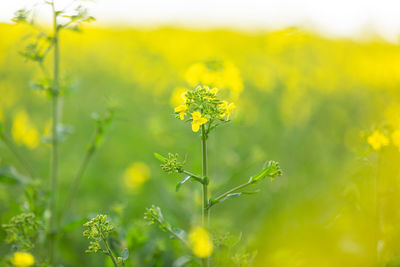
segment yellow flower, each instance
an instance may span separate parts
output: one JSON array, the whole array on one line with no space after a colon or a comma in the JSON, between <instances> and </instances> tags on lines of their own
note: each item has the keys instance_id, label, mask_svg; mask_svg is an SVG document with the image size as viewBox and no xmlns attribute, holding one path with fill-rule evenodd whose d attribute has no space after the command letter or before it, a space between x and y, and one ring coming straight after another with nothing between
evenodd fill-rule
<instances>
[{"instance_id":1,"label":"yellow flower","mask_svg":"<svg viewBox=\"0 0 400 267\"><path fill-rule=\"evenodd\" d=\"M383 134L376 130L367 138L368 145L369 144L370 144L374 150L378 150L385 146L387 146L389 143L389 139Z\"/></svg>"},{"instance_id":2,"label":"yellow flower","mask_svg":"<svg viewBox=\"0 0 400 267\"><path fill-rule=\"evenodd\" d=\"M20 111L15 115L12 128L12 135L15 141L18 145L24 145L31 149L35 148L39 145L40 141L40 137L39 133L31 124L29 120L29 118L26 112L24 111Z\"/></svg>"},{"instance_id":3,"label":"yellow flower","mask_svg":"<svg viewBox=\"0 0 400 267\"><path fill-rule=\"evenodd\" d=\"M236 107L234 103L227 104L229 103L226 101L222 101L224 102L220 105L220 109L221 108L223 112L220 116L222 117L227 116L228 121L230 117L232 112Z\"/></svg>"},{"instance_id":4,"label":"yellow flower","mask_svg":"<svg viewBox=\"0 0 400 267\"><path fill-rule=\"evenodd\" d=\"M150 169L145 163L141 162L135 162L130 165L125 171L124 176L124 182L127 188L133 191L135 191L139 189L150 177Z\"/></svg>"},{"instance_id":5,"label":"yellow flower","mask_svg":"<svg viewBox=\"0 0 400 267\"><path fill-rule=\"evenodd\" d=\"M33 265L35 261L33 256L32 255L32 254L25 252L15 252L11 260L11 262L14 266L19 267L28 267Z\"/></svg>"},{"instance_id":6,"label":"yellow flower","mask_svg":"<svg viewBox=\"0 0 400 267\"><path fill-rule=\"evenodd\" d=\"M217 94L219 90L218 88L214 88L209 91L213 94Z\"/></svg>"},{"instance_id":7,"label":"yellow flower","mask_svg":"<svg viewBox=\"0 0 400 267\"><path fill-rule=\"evenodd\" d=\"M1 123L4 119L3 112L1 108L0 109L0 121Z\"/></svg>"},{"instance_id":8,"label":"yellow flower","mask_svg":"<svg viewBox=\"0 0 400 267\"><path fill-rule=\"evenodd\" d=\"M398 129L394 131L391 136L392 137L392 141L395 146L400 150L400 129Z\"/></svg>"},{"instance_id":9,"label":"yellow flower","mask_svg":"<svg viewBox=\"0 0 400 267\"><path fill-rule=\"evenodd\" d=\"M209 257L212 253L213 249L213 244L209 234L204 228L200 227L195 227L190 231L189 235L189 239L192 249L194 255L200 258L205 258Z\"/></svg>"},{"instance_id":10,"label":"yellow flower","mask_svg":"<svg viewBox=\"0 0 400 267\"><path fill-rule=\"evenodd\" d=\"M207 72L207 68L205 64L201 63L195 63L189 67L185 74L186 81L191 85L193 86L196 85L201 82L203 77Z\"/></svg>"},{"instance_id":11,"label":"yellow flower","mask_svg":"<svg viewBox=\"0 0 400 267\"><path fill-rule=\"evenodd\" d=\"M199 129L201 125L205 124L208 120L205 118L201 117L201 116L200 112L196 112L198 111L191 113L192 117L192 128L193 132L198 132Z\"/></svg>"},{"instance_id":12,"label":"yellow flower","mask_svg":"<svg viewBox=\"0 0 400 267\"><path fill-rule=\"evenodd\" d=\"M181 105L175 108L174 110L176 113L180 113L179 116L180 114L180 119L183 120L184 120L184 116L188 113L186 113L187 109L187 107L184 103L183 105Z\"/></svg>"},{"instance_id":13,"label":"yellow flower","mask_svg":"<svg viewBox=\"0 0 400 267\"><path fill-rule=\"evenodd\" d=\"M172 106L176 106L180 104L184 101L186 100L186 95L187 89L182 87L177 87L173 92L173 93L170 99L170 102Z\"/></svg>"}]
</instances>

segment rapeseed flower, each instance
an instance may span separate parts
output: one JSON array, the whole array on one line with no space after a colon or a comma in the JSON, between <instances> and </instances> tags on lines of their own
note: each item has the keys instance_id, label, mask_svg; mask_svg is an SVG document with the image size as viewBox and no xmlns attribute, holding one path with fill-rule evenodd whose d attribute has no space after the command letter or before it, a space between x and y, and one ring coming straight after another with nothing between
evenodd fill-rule
<instances>
[{"instance_id":1,"label":"rapeseed flower","mask_svg":"<svg viewBox=\"0 0 400 267\"><path fill-rule=\"evenodd\" d=\"M227 104L229 103L227 101L223 101L223 103L219 105L223 113L221 113L220 117L225 117L225 115L228 121L230 117L232 113L232 112L236 107L234 103Z\"/></svg>"},{"instance_id":2,"label":"rapeseed flower","mask_svg":"<svg viewBox=\"0 0 400 267\"><path fill-rule=\"evenodd\" d=\"M150 173L150 169L145 163L141 162L137 162L133 163L125 170L123 178L126 186L129 190L134 191L138 190L150 177L151 171Z\"/></svg>"},{"instance_id":3,"label":"rapeseed flower","mask_svg":"<svg viewBox=\"0 0 400 267\"><path fill-rule=\"evenodd\" d=\"M379 150L383 147L388 145L389 144L389 140L385 135L381 133L377 130L375 130L367 139L368 144L370 144L374 150Z\"/></svg>"},{"instance_id":4,"label":"rapeseed flower","mask_svg":"<svg viewBox=\"0 0 400 267\"><path fill-rule=\"evenodd\" d=\"M187 113L186 112L188 108L187 107L184 103L183 105L180 105L173 110L177 113L179 113L179 116L181 120L184 120L184 117Z\"/></svg>"},{"instance_id":5,"label":"rapeseed flower","mask_svg":"<svg viewBox=\"0 0 400 267\"><path fill-rule=\"evenodd\" d=\"M35 262L35 260L31 253L25 252L15 252L11 260L11 262L14 266L19 267L27 267L32 266Z\"/></svg>"},{"instance_id":6,"label":"rapeseed flower","mask_svg":"<svg viewBox=\"0 0 400 267\"><path fill-rule=\"evenodd\" d=\"M28 147L29 149L33 149L37 147L39 145L40 141L40 137L39 133L36 129L31 123L29 119L28 114L24 111L20 111L15 115L12 128L12 134L13 138L18 145L24 145Z\"/></svg>"},{"instance_id":7,"label":"rapeseed flower","mask_svg":"<svg viewBox=\"0 0 400 267\"><path fill-rule=\"evenodd\" d=\"M200 227L195 227L190 231L189 235L189 239L192 249L193 254L198 257L201 258L205 258L209 257L212 253L213 249L213 244L210 236L208 232L204 228Z\"/></svg>"},{"instance_id":8,"label":"rapeseed flower","mask_svg":"<svg viewBox=\"0 0 400 267\"><path fill-rule=\"evenodd\" d=\"M192 116L192 128L193 132L198 132L201 125L205 124L208 120L206 118L202 117L200 112L196 111L191 114Z\"/></svg>"}]
</instances>

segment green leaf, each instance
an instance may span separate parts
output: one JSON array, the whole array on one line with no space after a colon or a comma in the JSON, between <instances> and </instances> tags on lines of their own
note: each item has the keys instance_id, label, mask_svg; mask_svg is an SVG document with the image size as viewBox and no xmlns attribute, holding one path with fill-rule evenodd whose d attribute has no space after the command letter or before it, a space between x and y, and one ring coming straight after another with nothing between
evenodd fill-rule
<instances>
[{"instance_id":1,"label":"green leaf","mask_svg":"<svg viewBox=\"0 0 400 267\"><path fill-rule=\"evenodd\" d=\"M257 182L263 179L268 176L273 180L275 177L276 176L280 176L282 175L282 171L280 167L278 162L274 161L271 160L271 161L266 162L262 171L256 175L251 177L250 178L249 182Z\"/></svg>"},{"instance_id":2,"label":"green leaf","mask_svg":"<svg viewBox=\"0 0 400 267\"><path fill-rule=\"evenodd\" d=\"M167 158L166 158L161 155L157 153L154 153L154 156L163 163L167 162Z\"/></svg>"},{"instance_id":3,"label":"green leaf","mask_svg":"<svg viewBox=\"0 0 400 267\"><path fill-rule=\"evenodd\" d=\"M194 180L192 176L188 176L186 177L181 181L177 183L176 188L176 192L178 192L181 186L188 181L192 181Z\"/></svg>"},{"instance_id":4,"label":"green leaf","mask_svg":"<svg viewBox=\"0 0 400 267\"><path fill-rule=\"evenodd\" d=\"M16 184L22 184L26 182L26 178L19 174L15 168L11 166L6 166L8 167L0 167L0 181L1 183Z\"/></svg>"},{"instance_id":5,"label":"green leaf","mask_svg":"<svg viewBox=\"0 0 400 267\"><path fill-rule=\"evenodd\" d=\"M126 248L122 251L121 256L124 262L125 261L129 258L129 252L128 248Z\"/></svg>"}]
</instances>

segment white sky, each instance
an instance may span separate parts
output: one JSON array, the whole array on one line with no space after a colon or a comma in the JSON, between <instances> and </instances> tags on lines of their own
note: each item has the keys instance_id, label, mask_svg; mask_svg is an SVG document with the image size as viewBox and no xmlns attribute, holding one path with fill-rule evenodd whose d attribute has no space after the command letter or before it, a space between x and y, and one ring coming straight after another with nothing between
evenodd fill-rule
<instances>
[{"instance_id":1,"label":"white sky","mask_svg":"<svg viewBox=\"0 0 400 267\"><path fill-rule=\"evenodd\" d=\"M226 27L250 30L273 29L289 26L303 26L317 30L325 34L330 34L336 36L348 36L352 37L372 31L377 33L386 39L395 42L399 42L400 26L400 0L240 0L108 0L96 0L88 4L92 15L96 17L98 24L123 24L152 26L167 25L175 25L189 27ZM0 22L9 22L13 15L14 11L22 7L29 7L41 0L0 0ZM56 0L61 8L72 0Z\"/></svg>"}]
</instances>

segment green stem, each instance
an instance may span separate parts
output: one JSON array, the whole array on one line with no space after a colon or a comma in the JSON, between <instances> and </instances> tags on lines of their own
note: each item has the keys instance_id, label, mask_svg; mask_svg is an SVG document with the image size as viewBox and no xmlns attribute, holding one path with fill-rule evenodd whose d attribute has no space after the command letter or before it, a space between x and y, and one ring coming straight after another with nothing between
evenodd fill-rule
<instances>
[{"instance_id":1,"label":"green stem","mask_svg":"<svg viewBox=\"0 0 400 267\"><path fill-rule=\"evenodd\" d=\"M69 208L77 190L80 182L87 168L91 158L96 150L96 141L100 132L97 130L88 148L77 172L72 183L69 193L67 197L59 218L58 224L60 225L65 215Z\"/></svg>"},{"instance_id":2,"label":"green stem","mask_svg":"<svg viewBox=\"0 0 400 267\"><path fill-rule=\"evenodd\" d=\"M203 187L202 208L202 223L203 227L207 227L209 224L209 216L208 201L209 203L208 196L208 179L207 152L207 134L204 125L202 125L201 128L201 133L202 155L202 171ZM202 258L201 263L202 267L206 267L211 265L210 264L209 258Z\"/></svg>"},{"instance_id":3,"label":"green stem","mask_svg":"<svg viewBox=\"0 0 400 267\"><path fill-rule=\"evenodd\" d=\"M210 203L208 207L208 209L212 207L212 206L216 204L223 199L228 195L244 188L254 183L254 181L248 181L248 182L233 188L227 191L216 198L214 199L213 203Z\"/></svg>"},{"instance_id":4,"label":"green stem","mask_svg":"<svg viewBox=\"0 0 400 267\"><path fill-rule=\"evenodd\" d=\"M21 165L29 174L33 179L35 177L35 173L32 167L29 163L24 157L18 150L13 143L6 133L2 132L0 132L0 138L14 155L21 164Z\"/></svg>"},{"instance_id":5,"label":"green stem","mask_svg":"<svg viewBox=\"0 0 400 267\"><path fill-rule=\"evenodd\" d=\"M59 107L59 101L58 97L59 93L59 46L58 33L59 33L57 21L57 15L53 1L51 5L53 13L53 29L54 37L53 35L54 51L53 76L52 101L52 149L51 154L50 177L50 198L49 202L50 206L50 239L49 256L50 264L53 264L54 260L54 256L55 236L57 230L56 211L57 184L58 180L58 137L57 130L59 114L58 115Z\"/></svg>"},{"instance_id":6,"label":"green stem","mask_svg":"<svg viewBox=\"0 0 400 267\"><path fill-rule=\"evenodd\" d=\"M184 170L183 173L187 175L196 178L194 179L198 179L201 180L201 176L200 178L199 176L192 173L188 171Z\"/></svg>"},{"instance_id":7,"label":"green stem","mask_svg":"<svg viewBox=\"0 0 400 267\"><path fill-rule=\"evenodd\" d=\"M110 256L115 267L119 267L116 259L112 252L112 251L109 246L107 241L103 234L101 232L101 238L103 242L104 243L109 256Z\"/></svg>"}]
</instances>

